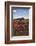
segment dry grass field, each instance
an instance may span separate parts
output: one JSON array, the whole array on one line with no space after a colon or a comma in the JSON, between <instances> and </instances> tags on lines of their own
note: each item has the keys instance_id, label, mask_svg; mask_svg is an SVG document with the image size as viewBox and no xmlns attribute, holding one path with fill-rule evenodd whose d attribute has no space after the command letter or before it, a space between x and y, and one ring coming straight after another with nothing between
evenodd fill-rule
<instances>
[{"instance_id":1,"label":"dry grass field","mask_svg":"<svg viewBox=\"0 0 36 46\"><path fill-rule=\"evenodd\" d=\"M29 19L19 18L18 19L14 19L13 22L13 36L25 36L29 35Z\"/></svg>"}]
</instances>

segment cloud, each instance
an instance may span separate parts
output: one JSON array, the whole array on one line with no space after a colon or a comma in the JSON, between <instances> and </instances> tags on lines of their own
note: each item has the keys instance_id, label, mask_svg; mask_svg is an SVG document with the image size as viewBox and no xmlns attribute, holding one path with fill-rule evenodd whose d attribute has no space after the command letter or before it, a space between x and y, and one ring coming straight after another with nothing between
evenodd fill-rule
<instances>
[{"instance_id":1,"label":"cloud","mask_svg":"<svg viewBox=\"0 0 36 46\"><path fill-rule=\"evenodd\" d=\"M13 12L16 12L16 10L13 10Z\"/></svg>"}]
</instances>

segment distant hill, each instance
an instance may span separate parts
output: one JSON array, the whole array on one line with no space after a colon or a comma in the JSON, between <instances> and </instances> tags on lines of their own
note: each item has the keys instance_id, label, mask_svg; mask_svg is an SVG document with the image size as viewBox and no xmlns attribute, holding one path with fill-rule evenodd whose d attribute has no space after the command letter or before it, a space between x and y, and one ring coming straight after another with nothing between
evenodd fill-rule
<instances>
[{"instance_id":1,"label":"distant hill","mask_svg":"<svg viewBox=\"0 0 36 46\"><path fill-rule=\"evenodd\" d=\"M14 21L18 21L19 19L19 21L23 20L25 22L29 22L29 19L21 18L16 18L18 19L14 19Z\"/></svg>"},{"instance_id":2,"label":"distant hill","mask_svg":"<svg viewBox=\"0 0 36 46\"><path fill-rule=\"evenodd\" d=\"M15 18L17 19L13 19L16 20L24 20L26 18ZM28 19L27 18L27 20L28 20Z\"/></svg>"},{"instance_id":3,"label":"distant hill","mask_svg":"<svg viewBox=\"0 0 36 46\"><path fill-rule=\"evenodd\" d=\"M24 18L16 18L18 19L13 19L16 20L24 20Z\"/></svg>"}]
</instances>

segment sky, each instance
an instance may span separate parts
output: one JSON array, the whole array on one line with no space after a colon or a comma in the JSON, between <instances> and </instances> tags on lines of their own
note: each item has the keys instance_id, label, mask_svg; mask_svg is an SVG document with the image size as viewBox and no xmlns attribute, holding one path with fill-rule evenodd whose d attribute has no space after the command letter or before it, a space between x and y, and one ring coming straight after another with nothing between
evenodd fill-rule
<instances>
[{"instance_id":1,"label":"sky","mask_svg":"<svg viewBox=\"0 0 36 46\"><path fill-rule=\"evenodd\" d=\"M13 8L13 19L22 18L22 17L26 19L30 18L29 17L29 9L27 8Z\"/></svg>"}]
</instances>

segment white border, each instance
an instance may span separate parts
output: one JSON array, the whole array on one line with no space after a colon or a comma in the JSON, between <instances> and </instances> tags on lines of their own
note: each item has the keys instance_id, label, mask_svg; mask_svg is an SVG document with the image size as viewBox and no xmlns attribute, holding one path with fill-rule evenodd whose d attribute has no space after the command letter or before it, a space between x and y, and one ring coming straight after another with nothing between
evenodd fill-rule
<instances>
[{"instance_id":1,"label":"white border","mask_svg":"<svg viewBox=\"0 0 36 46\"><path fill-rule=\"evenodd\" d=\"M10 40L31 40L32 38L32 6L24 5L10 5ZM11 37L11 7L30 7L29 16L29 36L15 36Z\"/></svg>"}]
</instances>

